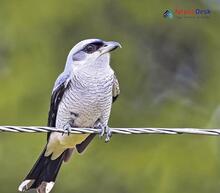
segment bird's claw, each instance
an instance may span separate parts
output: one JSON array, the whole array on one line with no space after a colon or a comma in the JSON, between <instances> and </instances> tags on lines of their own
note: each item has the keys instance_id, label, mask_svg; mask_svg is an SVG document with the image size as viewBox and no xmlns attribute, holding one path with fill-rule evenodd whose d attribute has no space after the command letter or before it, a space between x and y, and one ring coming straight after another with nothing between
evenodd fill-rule
<instances>
[{"instance_id":1,"label":"bird's claw","mask_svg":"<svg viewBox=\"0 0 220 193\"><path fill-rule=\"evenodd\" d=\"M99 125L98 128L100 130L99 134L99 138L102 138L105 134L105 127L101 125Z\"/></svg>"},{"instance_id":2,"label":"bird's claw","mask_svg":"<svg viewBox=\"0 0 220 193\"><path fill-rule=\"evenodd\" d=\"M67 132L68 137L70 135L71 131L71 125L70 124L66 124L64 127L64 131L62 135L66 134Z\"/></svg>"},{"instance_id":3,"label":"bird's claw","mask_svg":"<svg viewBox=\"0 0 220 193\"><path fill-rule=\"evenodd\" d=\"M105 127L106 135L105 141L106 143L109 142L112 135L112 133L111 129L107 126Z\"/></svg>"},{"instance_id":4,"label":"bird's claw","mask_svg":"<svg viewBox=\"0 0 220 193\"><path fill-rule=\"evenodd\" d=\"M112 135L112 131L111 130L108 126L104 126L100 124L97 126L97 128L99 131L99 137L102 138L105 134L106 136L105 141L106 143L109 142Z\"/></svg>"}]
</instances>

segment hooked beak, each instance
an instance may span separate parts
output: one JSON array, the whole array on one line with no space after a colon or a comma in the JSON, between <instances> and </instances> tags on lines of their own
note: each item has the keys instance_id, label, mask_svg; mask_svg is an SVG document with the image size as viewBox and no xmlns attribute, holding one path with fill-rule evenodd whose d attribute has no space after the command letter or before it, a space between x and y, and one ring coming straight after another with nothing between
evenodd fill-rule
<instances>
[{"instance_id":1,"label":"hooked beak","mask_svg":"<svg viewBox=\"0 0 220 193\"><path fill-rule=\"evenodd\" d=\"M105 42L103 47L100 49L101 55L112 51L118 48L118 47L121 48L123 47L117 42L113 41L108 41L110 42Z\"/></svg>"}]
</instances>

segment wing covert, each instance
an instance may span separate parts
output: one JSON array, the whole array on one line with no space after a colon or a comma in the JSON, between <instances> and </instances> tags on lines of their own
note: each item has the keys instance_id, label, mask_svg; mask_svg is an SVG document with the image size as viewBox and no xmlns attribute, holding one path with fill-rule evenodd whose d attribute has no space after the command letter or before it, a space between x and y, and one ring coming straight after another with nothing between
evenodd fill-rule
<instances>
[{"instance_id":1,"label":"wing covert","mask_svg":"<svg viewBox=\"0 0 220 193\"><path fill-rule=\"evenodd\" d=\"M113 102L115 102L120 93L120 89L118 80L116 76L117 75L114 75L113 84L112 93L113 99L112 97Z\"/></svg>"}]
</instances>

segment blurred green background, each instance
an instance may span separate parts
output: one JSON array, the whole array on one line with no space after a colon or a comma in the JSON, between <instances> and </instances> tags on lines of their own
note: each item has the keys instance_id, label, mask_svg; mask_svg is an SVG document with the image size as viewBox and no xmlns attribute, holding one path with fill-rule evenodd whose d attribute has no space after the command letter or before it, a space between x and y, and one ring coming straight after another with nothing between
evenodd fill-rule
<instances>
[{"instance_id":1,"label":"blurred green background","mask_svg":"<svg viewBox=\"0 0 220 193\"><path fill-rule=\"evenodd\" d=\"M87 38L98 38L119 41L124 48L112 53L112 66L116 72L121 85L121 95L113 107L110 123L111 127L216 127L220 127L220 91L219 87L220 77L220 24L220 0L203 0L184 1L176 0L156 1L145 0L141 1L93 0L87 1L75 0L49 1L13 0L0 0L0 125L46 125L51 90L58 74L62 72L68 52L77 42ZM126 136L114 135L110 143L106 144L97 138L83 156L75 155L70 163L63 166L53 192L78 193L92 192L99 193L146 193L217 193L220 189L220 145L218 137L196 136L168 136L164 135ZM0 138L0 192L5 193L17 192L17 188L37 158L45 143L46 134L23 134L1 133ZM166 9L177 9L191 9L198 8L211 10L211 15L207 18L200 18L166 19L162 17Z\"/></svg>"}]
</instances>

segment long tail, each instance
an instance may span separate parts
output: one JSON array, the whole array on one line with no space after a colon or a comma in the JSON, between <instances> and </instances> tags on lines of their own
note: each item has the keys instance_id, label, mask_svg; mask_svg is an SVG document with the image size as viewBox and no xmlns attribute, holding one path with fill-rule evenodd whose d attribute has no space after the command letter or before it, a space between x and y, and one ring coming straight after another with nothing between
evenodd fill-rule
<instances>
[{"instance_id":1,"label":"long tail","mask_svg":"<svg viewBox=\"0 0 220 193\"><path fill-rule=\"evenodd\" d=\"M37 189L38 193L49 193L53 187L54 184L58 173L61 166L65 157L65 151L56 159L55 160L51 160L51 156L45 157L47 156L44 156L46 149L46 147L35 164L27 176L24 180L20 185L18 189L18 190L23 192L27 191L31 189Z\"/></svg>"}]
</instances>

